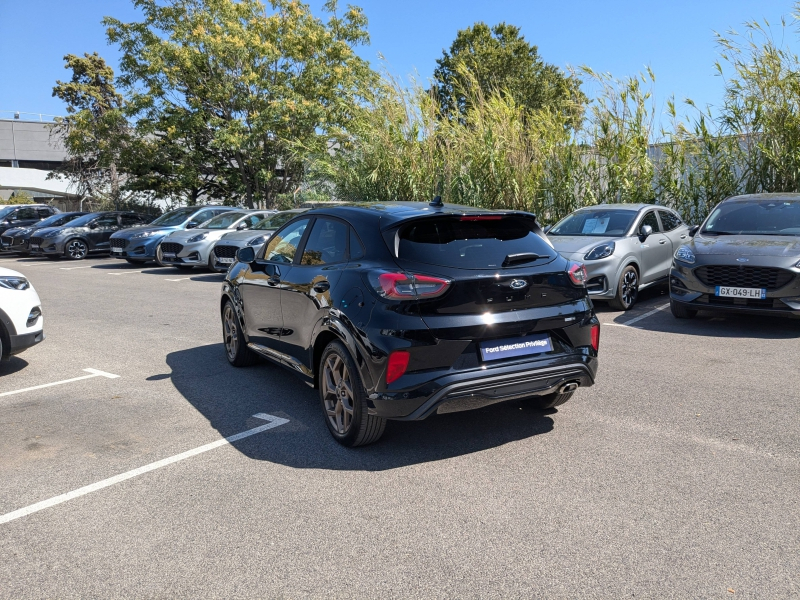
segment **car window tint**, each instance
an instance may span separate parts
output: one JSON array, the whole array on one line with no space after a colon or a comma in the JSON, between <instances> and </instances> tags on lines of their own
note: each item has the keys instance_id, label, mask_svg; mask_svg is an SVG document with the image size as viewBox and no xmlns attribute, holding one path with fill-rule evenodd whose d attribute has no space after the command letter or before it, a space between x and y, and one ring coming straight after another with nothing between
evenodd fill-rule
<instances>
[{"instance_id":1,"label":"car window tint","mask_svg":"<svg viewBox=\"0 0 800 600\"><path fill-rule=\"evenodd\" d=\"M350 227L349 255L351 259L362 259L365 255L365 250L354 230Z\"/></svg>"},{"instance_id":2,"label":"car window tint","mask_svg":"<svg viewBox=\"0 0 800 600\"><path fill-rule=\"evenodd\" d=\"M652 227L653 232L659 232L660 228L658 222L655 211L649 211L645 216L642 221L639 227L641 230L641 226L648 225Z\"/></svg>"},{"instance_id":3,"label":"car window tint","mask_svg":"<svg viewBox=\"0 0 800 600\"><path fill-rule=\"evenodd\" d=\"M248 227L251 228L253 227L264 218L264 214L254 214L247 218Z\"/></svg>"},{"instance_id":4,"label":"car window tint","mask_svg":"<svg viewBox=\"0 0 800 600\"><path fill-rule=\"evenodd\" d=\"M508 256L518 254L535 254L541 257L554 257L555 252L549 244L536 233L535 219L517 216L493 218L464 216L460 218L449 217L425 219L408 225L400 231L398 258L421 263L468 269L500 268Z\"/></svg>"},{"instance_id":5,"label":"car window tint","mask_svg":"<svg viewBox=\"0 0 800 600\"><path fill-rule=\"evenodd\" d=\"M215 211L211 210L204 210L195 215L191 220L200 224L201 224L209 220L215 216Z\"/></svg>"},{"instance_id":6,"label":"car window tint","mask_svg":"<svg viewBox=\"0 0 800 600\"><path fill-rule=\"evenodd\" d=\"M45 208L41 208L36 210L38 217L38 218L43 219L48 218L52 213L50 209Z\"/></svg>"},{"instance_id":7,"label":"car window tint","mask_svg":"<svg viewBox=\"0 0 800 600\"><path fill-rule=\"evenodd\" d=\"M554 236L562 235L567 236L600 236L604 237L623 236L629 230L637 215L635 210L584 209L574 212L559 222L550 230L549 235Z\"/></svg>"},{"instance_id":8,"label":"car window tint","mask_svg":"<svg viewBox=\"0 0 800 600\"><path fill-rule=\"evenodd\" d=\"M117 216L118 215L113 214L109 215L105 215L97 218L94 222L98 227L114 227L118 225Z\"/></svg>"},{"instance_id":9,"label":"car window tint","mask_svg":"<svg viewBox=\"0 0 800 600\"><path fill-rule=\"evenodd\" d=\"M123 227L130 227L141 224L142 220L138 215L122 215L121 219Z\"/></svg>"},{"instance_id":10,"label":"car window tint","mask_svg":"<svg viewBox=\"0 0 800 600\"><path fill-rule=\"evenodd\" d=\"M664 231L671 231L682 225L682 221L673 213L669 211L663 211L659 211Z\"/></svg>"},{"instance_id":11,"label":"car window tint","mask_svg":"<svg viewBox=\"0 0 800 600\"><path fill-rule=\"evenodd\" d=\"M308 219L304 219L286 226L287 227L271 237L265 248L264 259L271 262L292 263L301 240L309 221Z\"/></svg>"},{"instance_id":12,"label":"car window tint","mask_svg":"<svg viewBox=\"0 0 800 600\"><path fill-rule=\"evenodd\" d=\"M300 264L305 265L318 265L335 263L345 260L348 231L348 226L341 221L319 217L314 224L304 249Z\"/></svg>"},{"instance_id":13,"label":"car window tint","mask_svg":"<svg viewBox=\"0 0 800 600\"><path fill-rule=\"evenodd\" d=\"M35 220L39 218L36 208L19 208L11 217L12 219L19 220Z\"/></svg>"}]
</instances>

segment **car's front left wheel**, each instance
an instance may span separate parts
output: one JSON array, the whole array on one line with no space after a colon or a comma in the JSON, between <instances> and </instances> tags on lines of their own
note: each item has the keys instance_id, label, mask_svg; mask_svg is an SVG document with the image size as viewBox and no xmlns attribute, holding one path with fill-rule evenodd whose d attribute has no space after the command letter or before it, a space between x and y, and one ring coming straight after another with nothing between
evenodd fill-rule
<instances>
[{"instance_id":1,"label":"car's front left wheel","mask_svg":"<svg viewBox=\"0 0 800 600\"><path fill-rule=\"evenodd\" d=\"M628 265L623 271L618 282L617 291L615 298L609 302L610 306L618 310L626 311L633 307L638 297L638 289L639 285L638 276L638 272L634 266Z\"/></svg>"},{"instance_id":2,"label":"car's front left wheel","mask_svg":"<svg viewBox=\"0 0 800 600\"><path fill-rule=\"evenodd\" d=\"M72 260L83 260L88 254L88 246L84 241L77 238L75 238L68 241L65 245L65 256Z\"/></svg>"},{"instance_id":3,"label":"car's front left wheel","mask_svg":"<svg viewBox=\"0 0 800 600\"><path fill-rule=\"evenodd\" d=\"M235 311L231 302L227 300L222 312L223 338L227 359L233 366L240 367L246 367L254 364L258 361L258 357L251 349L247 347L242 331L240 321Z\"/></svg>"},{"instance_id":4,"label":"car's front left wheel","mask_svg":"<svg viewBox=\"0 0 800 600\"><path fill-rule=\"evenodd\" d=\"M343 446L354 447L369 444L378 440L385 430L386 420L380 417L368 414L367 395L355 364L347 350L340 341L332 341L325 349L320 361L319 384L320 397L326 424L333 437Z\"/></svg>"}]
</instances>

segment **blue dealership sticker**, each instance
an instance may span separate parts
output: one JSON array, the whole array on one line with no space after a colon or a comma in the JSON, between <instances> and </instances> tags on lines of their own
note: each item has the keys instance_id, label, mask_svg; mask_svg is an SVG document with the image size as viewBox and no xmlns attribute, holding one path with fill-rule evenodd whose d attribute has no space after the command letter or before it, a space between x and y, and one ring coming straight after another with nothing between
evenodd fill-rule
<instances>
[{"instance_id":1,"label":"blue dealership sticker","mask_svg":"<svg viewBox=\"0 0 800 600\"><path fill-rule=\"evenodd\" d=\"M549 335L545 334L535 334L524 337L500 340L494 340L489 342L485 342L480 345L481 356L483 361L487 361L503 359L519 356L542 353L552 351L552 344Z\"/></svg>"}]
</instances>

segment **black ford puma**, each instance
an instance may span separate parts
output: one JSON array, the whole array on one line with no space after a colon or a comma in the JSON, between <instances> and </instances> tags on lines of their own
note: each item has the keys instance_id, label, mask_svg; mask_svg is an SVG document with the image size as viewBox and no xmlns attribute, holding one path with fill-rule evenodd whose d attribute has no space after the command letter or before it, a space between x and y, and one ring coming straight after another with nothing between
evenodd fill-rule
<instances>
[{"instance_id":1,"label":"black ford puma","mask_svg":"<svg viewBox=\"0 0 800 600\"><path fill-rule=\"evenodd\" d=\"M316 209L297 216L277 231L257 254L252 247L241 248L225 279L220 305L227 359L235 366L251 365L259 355L284 366L318 389L325 421L335 440L352 447L376 441L383 433L387 419L418 420L433 414L475 408L510 399L527 398L545 409L565 403L579 386L591 386L595 379L600 326L587 293L584 265L562 258L548 242L532 213L495 211L434 203L391 203Z\"/></svg>"},{"instance_id":2,"label":"black ford puma","mask_svg":"<svg viewBox=\"0 0 800 600\"><path fill-rule=\"evenodd\" d=\"M693 318L699 310L706 311L800 317L800 194L774 193L737 196L725 200L714 209L700 227L690 233L694 237L676 251L670 275L670 301L672 314L678 318Z\"/></svg>"}]
</instances>

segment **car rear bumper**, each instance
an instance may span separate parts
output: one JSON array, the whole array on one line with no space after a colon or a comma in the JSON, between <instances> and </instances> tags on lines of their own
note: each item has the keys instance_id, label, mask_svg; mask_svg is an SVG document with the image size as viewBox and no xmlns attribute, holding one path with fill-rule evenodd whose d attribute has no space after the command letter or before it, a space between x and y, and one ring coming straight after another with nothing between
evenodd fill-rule
<instances>
[{"instance_id":1,"label":"car rear bumper","mask_svg":"<svg viewBox=\"0 0 800 600\"><path fill-rule=\"evenodd\" d=\"M450 373L434 379L412 391L375 393L369 396L370 413L381 417L398 420L422 420L436 412L441 413L475 409L496 403L525 397L545 395L557 392L565 384L575 382L581 387L588 387L594 384L597 367L597 358L586 353L576 353L551 358L481 369L471 372Z\"/></svg>"}]
</instances>

